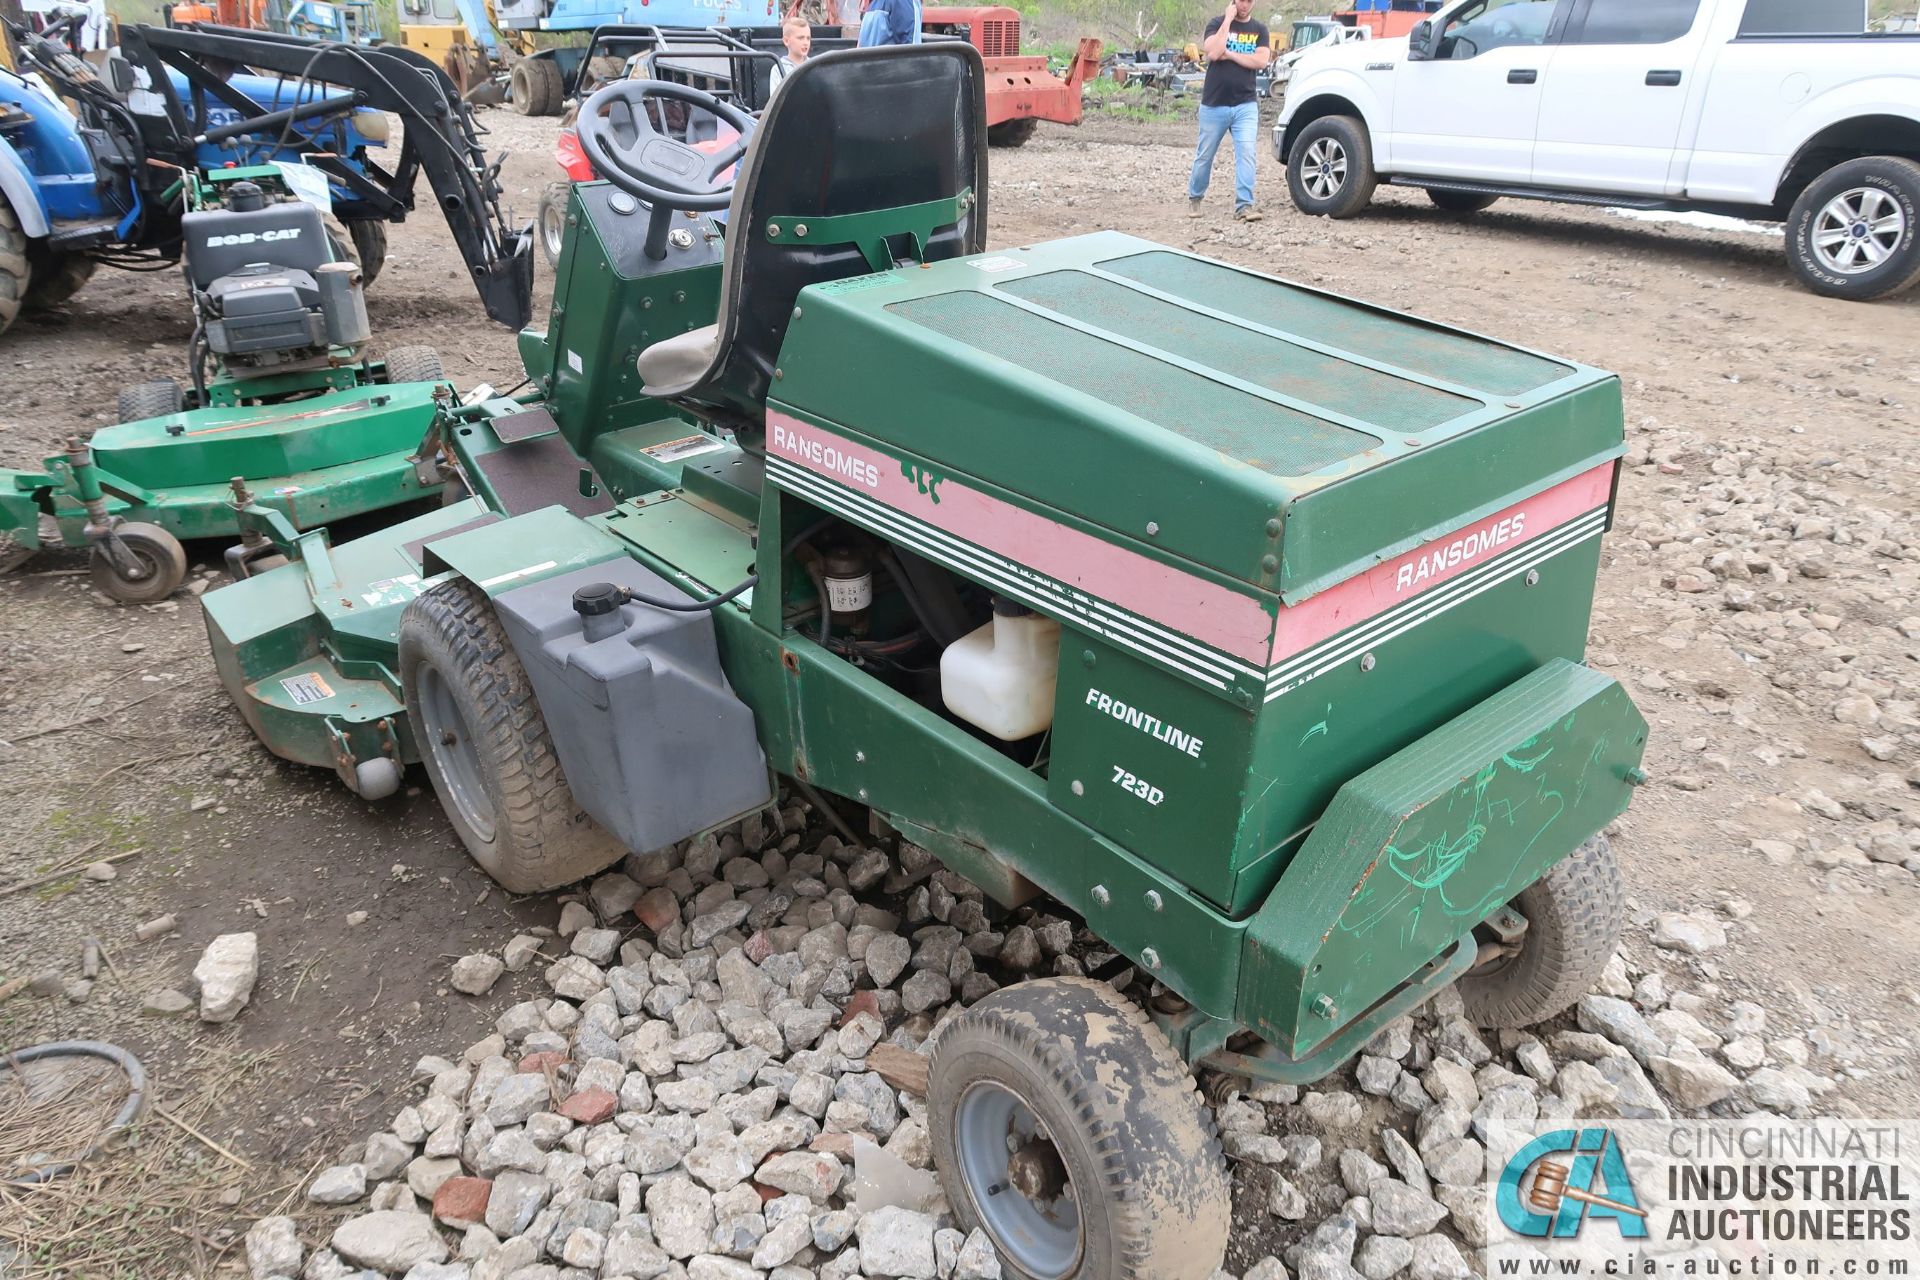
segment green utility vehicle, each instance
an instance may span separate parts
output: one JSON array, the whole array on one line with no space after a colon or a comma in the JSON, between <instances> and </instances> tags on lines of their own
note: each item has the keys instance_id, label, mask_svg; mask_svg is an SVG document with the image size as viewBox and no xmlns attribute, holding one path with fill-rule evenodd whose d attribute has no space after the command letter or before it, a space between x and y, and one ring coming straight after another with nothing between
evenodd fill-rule
<instances>
[{"instance_id":1,"label":"green utility vehicle","mask_svg":"<svg viewBox=\"0 0 1920 1280\"><path fill-rule=\"evenodd\" d=\"M472 856L511 891L550 889L770 804L778 777L821 804L859 805L882 837L921 847L1007 905L1045 893L1076 913L1137 972L1143 1007L1106 982L1054 977L1004 988L945 1025L932 1055L929 1106L937 1166L962 1226L984 1226L1014 1277L1205 1277L1220 1263L1229 1223L1226 1169L1190 1069L1300 1083L1333 1071L1385 1023L1457 981L1470 1014L1489 1026L1518 1026L1556 1015L1587 989L1618 941L1623 887L1603 834L1638 782L1647 726L1619 684L1581 662L1623 436L1620 386L1611 375L1111 232L987 254L982 64L966 45L943 44L830 53L795 70L760 122L682 85L630 80L604 88L581 111L582 144L605 180L575 186L548 328L521 335L535 393L447 410L438 444L473 498L339 547L258 507L244 521L299 562L208 596L206 616L222 681L267 746L377 796L420 760ZM751 139L710 155L655 127L672 106L713 113Z\"/></svg>"},{"instance_id":2,"label":"green utility vehicle","mask_svg":"<svg viewBox=\"0 0 1920 1280\"><path fill-rule=\"evenodd\" d=\"M126 603L151 603L179 588L189 567L183 540L232 536L240 530L234 506L256 502L277 509L295 529L430 498L443 484L433 466L416 461L443 398L451 395L436 352L425 346L393 347L383 362L364 358L362 349L371 339L359 266L339 252L317 208L296 198L278 167L264 164L184 176L183 255L197 325L188 358L191 386L166 378L123 388L117 401L119 423L70 442L38 472L0 470L0 537L29 550L41 546L44 516L65 545L91 548L91 578L101 591ZM228 559L237 575L278 562L274 549L255 538Z\"/></svg>"}]
</instances>

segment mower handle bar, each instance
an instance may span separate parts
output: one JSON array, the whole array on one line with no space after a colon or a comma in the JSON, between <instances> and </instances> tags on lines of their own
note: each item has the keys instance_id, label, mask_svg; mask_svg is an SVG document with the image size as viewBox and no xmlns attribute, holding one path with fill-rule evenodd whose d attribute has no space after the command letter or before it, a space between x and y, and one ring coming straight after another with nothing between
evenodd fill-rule
<instances>
[{"instance_id":1,"label":"mower handle bar","mask_svg":"<svg viewBox=\"0 0 1920 1280\"><path fill-rule=\"evenodd\" d=\"M282 126L296 120L345 114L362 104L364 94L348 93L313 100L221 126L199 135L195 140L197 144L217 144L238 136Z\"/></svg>"}]
</instances>

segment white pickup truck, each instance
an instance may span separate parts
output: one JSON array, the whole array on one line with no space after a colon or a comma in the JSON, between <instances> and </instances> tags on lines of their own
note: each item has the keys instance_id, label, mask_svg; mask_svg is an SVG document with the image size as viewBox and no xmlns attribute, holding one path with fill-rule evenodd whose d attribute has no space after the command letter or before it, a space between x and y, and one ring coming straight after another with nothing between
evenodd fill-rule
<instances>
[{"instance_id":1,"label":"white pickup truck","mask_svg":"<svg viewBox=\"0 0 1920 1280\"><path fill-rule=\"evenodd\" d=\"M1348 218L1366 208L1379 181L1423 187L1439 208L1466 214L1507 196L1659 210L1698 210L1786 222L1788 262L1807 287L1830 296L1864 300L1887 297L1920 282L1920 34L1865 34L1862 0L1458 0L1401 38L1327 49L1298 68L1274 136L1295 205L1309 214Z\"/></svg>"}]
</instances>

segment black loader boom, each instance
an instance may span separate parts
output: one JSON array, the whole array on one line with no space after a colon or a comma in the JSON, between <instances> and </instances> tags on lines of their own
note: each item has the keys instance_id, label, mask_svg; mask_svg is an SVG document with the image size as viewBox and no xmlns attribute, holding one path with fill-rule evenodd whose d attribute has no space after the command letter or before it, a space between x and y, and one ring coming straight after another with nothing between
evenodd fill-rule
<instances>
[{"instance_id":1,"label":"black loader boom","mask_svg":"<svg viewBox=\"0 0 1920 1280\"><path fill-rule=\"evenodd\" d=\"M399 157L389 172L364 152L352 157L321 151L305 157L350 195L334 206L342 220L401 221L413 208L416 177L424 173L490 318L516 330L531 319L532 224L514 228L500 209L499 161L490 161L481 139L486 134L448 75L418 52L398 45L358 46L223 26L194 24L176 28L134 24L121 29L122 55L146 72L154 91L163 99L172 134L183 141L196 137L192 121L207 119L206 99L224 105L251 121L299 99L305 83L351 91L359 105L400 116L404 131ZM281 103L258 103L228 81L232 73L243 68L295 82ZM185 78L198 109L189 113L166 70L170 67Z\"/></svg>"}]
</instances>

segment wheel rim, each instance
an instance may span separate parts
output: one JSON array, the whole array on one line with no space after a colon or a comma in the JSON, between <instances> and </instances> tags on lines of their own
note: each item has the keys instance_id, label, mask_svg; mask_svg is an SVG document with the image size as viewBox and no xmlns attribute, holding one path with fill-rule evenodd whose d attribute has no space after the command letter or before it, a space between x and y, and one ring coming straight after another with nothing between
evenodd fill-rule
<instances>
[{"instance_id":1,"label":"wheel rim","mask_svg":"<svg viewBox=\"0 0 1920 1280\"><path fill-rule=\"evenodd\" d=\"M131 575L122 572L119 563L104 550L97 550L93 553L105 567L109 575L116 581L131 587L141 587L151 582L160 574L161 562L157 554L131 540L123 539L122 544L126 551L138 564L138 571Z\"/></svg>"},{"instance_id":2,"label":"wheel rim","mask_svg":"<svg viewBox=\"0 0 1920 1280\"><path fill-rule=\"evenodd\" d=\"M562 247L565 223L563 210L549 203L542 215L541 230L546 252L550 260L557 260Z\"/></svg>"},{"instance_id":3,"label":"wheel rim","mask_svg":"<svg viewBox=\"0 0 1920 1280\"><path fill-rule=\"evenodd\" d=\"M1075 1192L1058 1151L1033 1112L1019 1097L999 1084L984 1081L974 1084L961 1096L955 1116L956 1147L962 1175L984 1226L997 1248L1024 1273L1040 1280L1057 1280L1072 1273L1082 1254L1082 1220Z\"/></svg>"},{"instance_id":4,"label":"wheel rim","mask_svg":"<svg viewBox=\"0 0 1920 1280\"><path fill-rule=\"evenodd\" d=\"M449 685L436 667L423 662L414 674L421 712L424 744L436 774L445 786L442 802L454 808L471 831L483 842L493 839L496 814L482 783L478 757L464 717Z\"/></svg>"},{"instance_id":5,"label":"wheel rim","mask_svg":"<svg viewBox=\"0 0 1920 1280\"><path fill-rule=\"evenodd\" d=\"M1838 194L1821 209L1812 231L1812 249L1822 266L1835 273L1851 275L1872 271L1889 261L1907 233L1907 219L1901 204L1882 189L1862 186Z\"/></svg>"},{"instance_id":6,"label":"wheel rim","mask_svg":"<svg viewBox=\"0 0 1920 1280\"><path fill-rule=\"evenodd\" d=\"M1327 199L1337 194L1344 184L1348 169L1348 158L1343 146L1332 137L1313 140L1303 156L1302 179L1310 195L1317 199Z\"/></svg>"}]
</instances>

